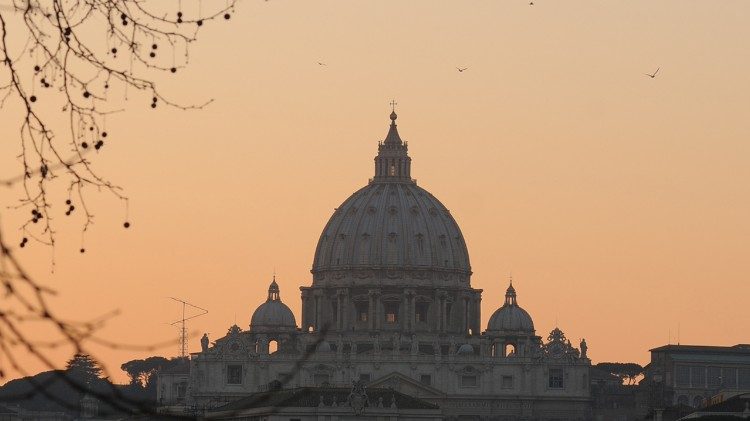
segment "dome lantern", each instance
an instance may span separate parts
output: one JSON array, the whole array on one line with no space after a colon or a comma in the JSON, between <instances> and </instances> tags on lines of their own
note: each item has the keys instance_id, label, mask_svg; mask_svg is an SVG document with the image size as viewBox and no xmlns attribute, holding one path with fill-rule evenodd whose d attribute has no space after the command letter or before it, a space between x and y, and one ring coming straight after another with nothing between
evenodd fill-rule
<instances>
[{"instance_id":1,"label":"dome lantern","mask_svg":"<svg viewBox=\"0 0 750 421\"><path fill-rule=\"evenodd\" d=\"M269 287L268 292L268 296L267 301L280 301L280 293L278 285L275 280L275 274L272 281L272 282Z\"/></svg>"},{"instance_id":2,"label":"dome lantern","mask_svg":"<svg viewBox=\"0 0 750 421\"><path fill-rule=\"evenodd\" d=\"M511 280L510 284L506 292L504 305L496 310L492 315L488 323L487 331L491 332L502 332L527 333L533 334L535 330L531 316L523 309L518 305L517 300L516 292Z\"/></svg>"},{"instance_id":3,"label":"dome lantern","mask_svg":"<svg viewBox=\"0 0 750 421\"><path fill-rule=\"evenodd\" d=\"M378 148L378 154L375 159L375 176L373 181L378 182L389 181L404 182L414 182L411 178L410 171L411 158L408 155L408 144L402 141L397 130L395 107L396 103L392 100L391 104L393 109L390 118L391 121L388 133L384 141L380 142Z\"/></svg>"}]
</instances>

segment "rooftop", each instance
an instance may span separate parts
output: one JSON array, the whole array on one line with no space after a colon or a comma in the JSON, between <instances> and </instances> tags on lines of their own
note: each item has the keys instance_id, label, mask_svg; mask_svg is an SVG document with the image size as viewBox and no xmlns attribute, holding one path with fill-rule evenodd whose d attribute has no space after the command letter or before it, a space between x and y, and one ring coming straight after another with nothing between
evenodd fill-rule
<instances>
[{"instance_id":1,"label":"rooftop","mask_svg":"<svg viewBox=\"0 0 750 421\"><path fill-rule=\"evenodd\" d=\"M712 353L731 354L750 355L750 344L739 344L732 346L717 346L695 345L666 345L648 350L651 352L665 352L688 353Z\"/></svg>"}]
</instances>

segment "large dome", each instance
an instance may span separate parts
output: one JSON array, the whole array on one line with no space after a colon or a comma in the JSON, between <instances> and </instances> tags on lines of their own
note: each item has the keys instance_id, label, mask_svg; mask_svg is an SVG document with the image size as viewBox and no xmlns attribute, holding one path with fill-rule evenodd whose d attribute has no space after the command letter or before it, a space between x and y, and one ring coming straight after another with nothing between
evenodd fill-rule
<instances>
[{"instance_id":1,"label":"large dome","mask_svg":"<svg viewBox=\"0 0 750 421\"><path fill-rule=\"evenodd\" d=\"M504 305L494 312L489 321L487 328L488 332L510 332L535 333L532 317L523 309L517 303L515 290L511 284L506 292L506 297Z\"/></svg>"},{"instance_id":2,"label":"large dome","mask_svg":"<svg viewBox=\"0 0 750 421\"><path fill-rule=\"evenodd\" d=\"M407 154L408 145L401 140L396 129L394 112L388 136L379 146L379 153L375 160L376 174L369 184L353 194L338 207L326 225L317 244L312 271L317 279L324 278L327 271L367 269L402 269L418 271L425 270L457 273L461 279L467 279L471 272L467 247L458 225L446 207L430 193L417 185L410 177L410 159Z\"/></svg>"},{"instance_id":3,"label":"large dome","mask_svg":"<svg viewBox=\"0 0 750 421\"><path fill-rule=\"evenodd\" d=\"M251 318L250 329L251 332L275 331L284 330L296 330L296 322L294 314L286 305L281 302L278 285L274 279L269 287L269 291L267 301L262 304L256 309Z\"/></svg>"}]
</instances>

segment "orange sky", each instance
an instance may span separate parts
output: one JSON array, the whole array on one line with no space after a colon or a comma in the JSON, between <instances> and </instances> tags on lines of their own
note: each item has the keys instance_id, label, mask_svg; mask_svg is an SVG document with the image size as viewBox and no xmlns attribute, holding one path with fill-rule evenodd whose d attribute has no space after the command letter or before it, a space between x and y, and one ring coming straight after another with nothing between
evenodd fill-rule
<instances>
[{"instance_id":1,"label":"orange sky","mask_svg":"<svg viewBox=\"0 0 750 421\"><path fill-rule=\"evenodd\" d=\"M60 291L53 306L69 319L88 319L116 308L122 311L100 334L122 343L149 344L177 338L177 330L167 324L179 317L179 307L166 297L179 296L210 310L189 327L217 339L234 322L246 329L252 311L262 302L275 267L283 301L299 315L299 286L311 283L309 271L317 239L334 208L371 178L377 143L387 133L390 98L398 101L399 132L409 142L413 176L452 211L468 243L473 271L472 286L484 289L482 315L484 323L500 304L511 270L521 305L533 316L538 334L544 337L557 323L574 342L585 336L593 361L648 361L648 348L676 340L679 325L681 343L728 345L750 341L750 182L750 4L746 1L535 1L533 8L524 1L301 2L242 2L231 21L207 24L192 52L190 69L159 78L164 94L185 102L216 99L206 110L189 112L148 106L151 97L131 95L126 111L108 119L109 142L94 159L100 172L127 189L132 228L123 230L123 204L110 196L89 191L97 222L84 239L88 253L79 255L81 214L65 218L62 202L58 208L58 246L54 251L35 243L18 254L35 275ZM17 110L11 103L0 114L0 178L18 173ZM4 232L15 243L23 213L4 209L21 195L19 190L0 189ZM121 382L120 363L150 353L93 348ZM176 344L160 350L163 355L176 355ZM662 68L653 81L642 74ZM53 252L57 268L50 274Z\"/></svg>"}]
</instances>

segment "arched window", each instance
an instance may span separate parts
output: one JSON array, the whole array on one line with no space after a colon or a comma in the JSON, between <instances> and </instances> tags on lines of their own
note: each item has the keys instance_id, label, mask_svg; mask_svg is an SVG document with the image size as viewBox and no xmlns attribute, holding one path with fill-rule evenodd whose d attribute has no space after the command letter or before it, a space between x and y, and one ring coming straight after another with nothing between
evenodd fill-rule
<instances>
[{"instance_id":1,"label":"arched window","mask_svg":"<svg viewBox=\"0 0 750 421\"><path fill-rule=\"evenodd\" d=\"M505 345L504 350L504 355L507 357L515 357L516 355L516 348L514 344L509 343Z\"/></svg>"},{"instance_id":2,"label":"arched window","mask_svg":"<svg viewBox=\"0 0 750 421\"><path fill-rule=\"evenodd\" d=\"M269 348L268 350L269 354L273 354L273 353L277 352L278 348L278 341L276 340L272 340L270 341L269 342Z\"/></svg>"},{"instance_id":3,"label":"arched window","mask_svg":"<svg viewBox=\"0 0 750 421\"><path fill-rule=\"evenodd\" d=\"M490 356L495 357L497 356L497 351L498 345L496 344L492 344L490 347Z\"/></svg>"}]
</instances>

